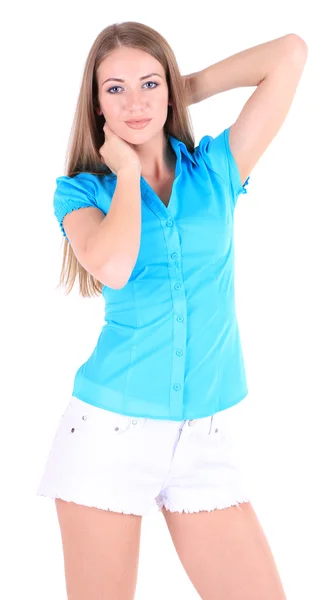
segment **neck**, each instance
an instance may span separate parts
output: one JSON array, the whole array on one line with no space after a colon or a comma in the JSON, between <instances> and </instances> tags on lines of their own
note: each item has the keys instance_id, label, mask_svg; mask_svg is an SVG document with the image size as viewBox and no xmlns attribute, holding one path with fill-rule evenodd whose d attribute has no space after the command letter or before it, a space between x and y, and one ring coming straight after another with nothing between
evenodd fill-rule
<instances>
[{"instance_id":1,"label":"neck","mask_svg":"<svg viewBox=\"0 0 336 600\"><path fill-rule=\"evenodd\" d=\"M142 167L142 175L145 179L158 182L165 181L175 174L176 159L176 155L167 138L163 136L160 141L156 140L151 140L149 148L144 146L136 148L139 155Z\"/></svg>"}]
</instances>

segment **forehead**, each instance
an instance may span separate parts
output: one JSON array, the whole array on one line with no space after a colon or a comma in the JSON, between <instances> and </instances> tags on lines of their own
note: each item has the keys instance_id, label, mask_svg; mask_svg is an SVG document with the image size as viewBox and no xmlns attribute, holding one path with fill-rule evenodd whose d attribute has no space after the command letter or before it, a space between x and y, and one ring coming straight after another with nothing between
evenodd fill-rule
<instances>
[{"instance_id":1,"label":"forehead","mask_svg":"<svg viewBox=\"0 0 336 600\"><path fill-rule=\"evenodd\" d=\"M138 78L151 72L155 71L163 76L165 75L164 70L160 62L150 54L140 49L134 48L121 47L113 50L101 63L97 70L97 74L98 80L103 80L104 77L113 76L128 79Z\"/></svg>"}]
</instances>

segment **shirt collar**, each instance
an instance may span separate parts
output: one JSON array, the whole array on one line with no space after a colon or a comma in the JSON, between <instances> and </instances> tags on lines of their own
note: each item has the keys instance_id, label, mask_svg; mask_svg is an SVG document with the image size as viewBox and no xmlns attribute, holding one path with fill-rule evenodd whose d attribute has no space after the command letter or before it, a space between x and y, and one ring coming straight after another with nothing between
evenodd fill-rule
<instances>
[{"instance_id":1,"label":"shirt collar","mask_svg":"<svg viewBox=\"0 0 336 600\"><path fill-rule=\"evenodd\" d=\"M171 135L168 135L168 142L169 140L174 151L177 156L178 160L180 160L181 156L181 152L190 160L196 165L197 165L197 163L192 153L189 152L186 146L182 141ZM116 177L115 173L111 173L106 177Z\"/></svg>"},{"instance_id":2,"label":"shirt collar","mask_svg":"<svg viewBox=\"0 0 336 600\"><path fill-rule=\"evenodd\" d=\"M169 135L168 138L177 156L179 156L181 152L191 160L195 165L197 164L195 159L192 153L189 152L186 146L182 141L171 135Z\"/></svg>"}]
</instances>

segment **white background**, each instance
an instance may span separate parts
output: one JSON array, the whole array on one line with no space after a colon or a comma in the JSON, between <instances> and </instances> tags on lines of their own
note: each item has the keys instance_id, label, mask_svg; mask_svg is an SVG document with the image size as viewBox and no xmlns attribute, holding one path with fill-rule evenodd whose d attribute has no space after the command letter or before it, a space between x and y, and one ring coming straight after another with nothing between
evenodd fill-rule
<instances>
[{"instance_id":1,"label":"white background","mask_svg":"<svg viewBox=\"0 0 336 600\"><path fill-rule=\"evenodd\" d=\"M252 172L247 194L239 197L235 215L235 249L237 309L249 389L246 408L249 412L244 437L246 475L253 495L253 503L274 555L289 600L336 599L335 562L335 400L336 351L335 234L335 47L331 3L325 0L313 4L296 0L280 2L250 1L197 3L174 1L163 3L129 1L125 2L15 3L3 13L1 30L2 169L1 210L1 348L1 486L0 539L1 561L0 596L9 600L24 598L59 600L66 599L61 541L53 501L35 495L58 420L71 397L74 373L91 353L103 322L103 298L82 299L75 287L69 297L57 286L61 267L61 233L52 208L56 177L64 174L65 152L86 57L97 34L110 23L131 20L141 21L157 29L173 47L182 74L192 73L239 51L289 33L298 33L309 46L308 60L292 106L282 129ZM143 518L137 600L153 598L190 600L199 598L179 561L162 515ZM235 121L254 88L243 88L222 93L190 108L197 144L204 134L216 135Z\"/></svg>"}]
</instances>

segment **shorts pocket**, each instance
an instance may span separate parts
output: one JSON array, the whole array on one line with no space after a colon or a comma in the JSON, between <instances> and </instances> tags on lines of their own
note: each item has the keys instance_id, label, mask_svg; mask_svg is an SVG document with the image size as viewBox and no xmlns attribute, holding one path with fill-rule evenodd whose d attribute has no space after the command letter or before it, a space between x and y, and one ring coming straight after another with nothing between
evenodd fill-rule
<instances>
[{"instance_id":1,"label":"shorts pocket","mask_svg":"<svg viewBox=\"0 0 336 600\"><path fill-rule=\"evenodd\" d=\"M98 435L121 436L138 424L139 418L121 414L98 407L82 401L73 396L62 418L63 422L63 427L72 435L84 432L90 430L94 431Z\"/></svg>"},{"instance_id":2,"label":"shorts pocket","mask_svg":"<svg viewBox=\"0 0 336 600\"><path fill-rule=\"evenodd\" d=\"M224 440L222 439L232 440L233 433L233 425L231 415L229 412L230 409L226 409L212 415L209 437Z\"/></svg>"},{"instance_id":3,"label":"shorts pocket","mask_svg":"<svg viewBox=\"0 0 336 600\"><path fill-rule=\"evenodd\" d=\"M219 456L223 456L223 454L233 460L235 464L239 465L241 463L243 452L242 447L243 431L241 425L241 414L242 408L235 408L240 405L233 405L233 406L218 412L213 415L208 438L210 447L214 445Z\"/></svg>"},{"instance_id":4,"label":"shorts pocket","mask_svg":"<svg viewBox=\"0 0 336 600\"><path fill-rule=\"evenodd\" d=\"M241 401L223 410L221 410L212 415L212 421L210 429L210 435L214 435L218 437L225 436L233 436L234 438L241 435L247 418L246 413L246 403Z\"/></svg>"}]
</instances>

